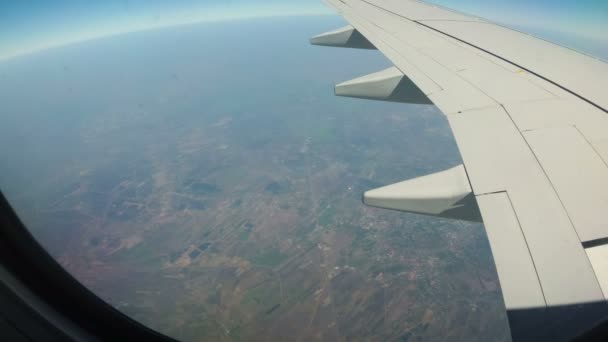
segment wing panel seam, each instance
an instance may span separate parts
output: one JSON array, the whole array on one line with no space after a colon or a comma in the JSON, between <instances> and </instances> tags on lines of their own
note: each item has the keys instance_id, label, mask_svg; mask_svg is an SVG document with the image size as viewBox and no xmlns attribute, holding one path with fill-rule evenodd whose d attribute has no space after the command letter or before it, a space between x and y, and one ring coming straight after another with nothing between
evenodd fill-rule
<instances>
[{"instance_id":1,"label":"wing panel seam","mask_svg":"<svg viewBox=\"0 0 608 342\"><path fill-rule=\"evenodd\" d=\"M396 54L402 59L406 60L408 65L416 69L416 71L423 75L439 89L424 95L429 95L437 93L446 90L432 78L423 70L417 65L412 63L409 59L404 56L383 39L376 34L368 32L373 38L370 39L379 41ZM350 13L343 13L343 17L349 17L360 25L373 25L378 29L388 34L385 30L375 24L364 19L360 15L354 14L351 12L356 12L349 5ZM393 63L401 72L407 75L407 73L403 70L395 63ZM367 31L371 29L364 27L363 29ZM362 28L357 27L355 27L359 30ZM356 24L352 23L354 26L358 26ZM353 18L354 15L358 18ZM369 41L370 38L366 36Z\"/></svg>"},{"instance_id":2,"label":"wing panel seam","mask_svg":"<svg viewBox=\"0 0 608 342\"><path fill-rule=\"evenodd\" d=\"M521 222L510 197L508 191L497 191L491 193L479 195L475 196L477 197L487 195L497 194L504 193L508 200L512 211L516 219L521 233L525 244L528 251L528 254L532 263L543 298L544 303L546 308L547 302L544 291L543 285L540 279L534 258L533 257L527 240L526 235L522 227Z\"/></svg>"},{"instance_id":3,"label":"wing panel seam","mask_svg":"<svg viewBox=\"0 0 608 342\"><path fill-rule=\"evenodd\" d=\"M369 5L377 8L383 11L390 13L406 20L410 21L456 40L482 51L502 60L530 73L550 83L567 92L592 105L606 113L608 113L608 109L606 109L592 101L560 84L545 77L525 67L507 59L490 51L480 47L467 41L449 34L426 24L419 20L413 20L387 9L381 7L366 0L359 0Z\"/></svg>"},{"instance_id":4,"label":"wing panel seam","mask_svg":"<svg viewBox=\"0 0 608 342\"><path fill-rule=\"evenodd\" d=\"M386 34L391 36L395 39L406 45L410 48L415 50L423 57L433 61L443 68L447 72L452 74L460 81L464 82L490 99L494 104L490 106L502 105L502 103L475 84L458 73L453 71L448 67L424 51L416 48L416 47L404 42L400 39L373 22L367 20L358 14L349 14L349 16L355 16L359 17L358 21L364 21L376 27ZM375 37L380 40L411 65L437 85L442 90L425 95L433 95L446 90L443 86L439 84L419 67L417 64L413 63L404 55L377 36ZM362 0L363 2L390 13L403 18L403 17ZM356 13L358 11L347 5L352 12ZM476 109L475 107L470 109Z\"/></svg>"},{"instance_id":5,"label":"wing panel seam","mask_svg":"<svg viewBox=\"0 0 608 342\"><path fill-rule=\"evenodd\" d=\"M536 153L531 146L521 131L518 130L522 138L531 152L538 164L550 185L559 202L567 217L573 230L582 246L584 246L584 244L569 213L558 192L545 169L539 159ZM598 277L594 267L588 257L585 258L593 273L595 277L596 282L600 289L602 288ZM505 107L503 107L509 118L517 128L518 127L513 119Z\"/></svg>"},{"instance_id":6,"label":"wing panel seam","mask_svg":"<svg viewBox=\"0 0 608 342\"><path fill-rule=\"evenodd\" d=\"M577 131L585 141L600 159L604 164L608 169L608 161L603 158L602 156L592 143L583 133L576 125L572 125Z\"/></svg>"},{"instance_id":7,"label":"wing panel seam","mask_svg":"<svg viewBox=\"0 0 608 342\"><path fill-rule=\"evenodd\" d=\"M606 113L608 113L608 109L606 109L592 101L584 97L564 86L521 65L512 61L469 42L449 34L425 24L419 21L414 20L412 21L422 26L447 36L482 51L502 60L530 73L531 74L538 77L543 80L548 82L586 102L601 110ZM401 17L405 19L407 18Z\"/></svg>"}]
</instances>

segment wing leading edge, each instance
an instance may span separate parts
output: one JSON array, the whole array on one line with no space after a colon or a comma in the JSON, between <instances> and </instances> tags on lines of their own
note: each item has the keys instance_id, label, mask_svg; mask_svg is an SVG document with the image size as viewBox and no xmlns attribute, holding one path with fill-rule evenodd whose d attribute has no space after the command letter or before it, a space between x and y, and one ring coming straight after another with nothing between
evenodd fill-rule
<instances>
[{"instance_id":1,"label":"wing leading edge","mask_svg":"<svg viewBox=\"0 0 608 342\"><path fill-rule=\"evenodd\" d=\"M481 214L493 253L514 340L569 340L607 318L608 271L608 202L608 99L603 93L608 87L608 65L598 59L480 19L414 0L328 0L330 4L350 23L337 40L335 31L312 38L311 43L321 45L378 49L394 64L393 68L340 84L336 88L337 95L407 103L434 104L445 114L465 164L450 170L366 192L363 202L377 207L476 221Z\"/></svg>"}]
</instances>

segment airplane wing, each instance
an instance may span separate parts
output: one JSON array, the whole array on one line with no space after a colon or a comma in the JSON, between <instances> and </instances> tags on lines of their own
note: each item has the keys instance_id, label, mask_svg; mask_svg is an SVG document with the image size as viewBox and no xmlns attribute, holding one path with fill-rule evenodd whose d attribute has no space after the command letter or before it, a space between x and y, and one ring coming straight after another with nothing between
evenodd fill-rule
<instances>
[{"instance_id":1,"label":"airplane wing","mask_svg":"<svg viewBox=\"0 0 608 342\"><path fill-rule=\"evenodd\" d=\"M379 50L393 63L394 67L336 85L336 95L407 103L434 104L446 115L463 159L463 165L441 172L368 191L364 195L364 202L368 205L411 212L484 222L497 270L514 340L570 339L606 318L606 299L608 295L608 115L608 65L603 61L581 53L481 19L415 0L327 0L351 25L311 38L311 44Z\"/></svg>"}]
</instances>

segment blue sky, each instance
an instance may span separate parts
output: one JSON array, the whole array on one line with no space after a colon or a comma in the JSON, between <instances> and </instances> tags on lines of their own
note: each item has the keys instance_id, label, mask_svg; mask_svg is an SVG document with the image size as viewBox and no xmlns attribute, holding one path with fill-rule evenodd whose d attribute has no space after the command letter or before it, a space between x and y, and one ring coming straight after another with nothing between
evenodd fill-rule
<instances>
[{"instance_id":1,"label":"blue sky","mask_svg":"<svg viewBox=\"0 0 608 342\"><path fill-rule=\"evenodd\" d=\"M67 0L0 1L0 60L51 47L122 33L203 21L229 20L250 17L280 16L301 14L314 15L330 15L335 14L319 0L182 0L178 1L162 0L116 0L94 1ZM608 52L608 0L598 0L433 0L432 2L468 13L477 15L533 33L542 37L607 59Z\"/></svg>"}]
</instances>

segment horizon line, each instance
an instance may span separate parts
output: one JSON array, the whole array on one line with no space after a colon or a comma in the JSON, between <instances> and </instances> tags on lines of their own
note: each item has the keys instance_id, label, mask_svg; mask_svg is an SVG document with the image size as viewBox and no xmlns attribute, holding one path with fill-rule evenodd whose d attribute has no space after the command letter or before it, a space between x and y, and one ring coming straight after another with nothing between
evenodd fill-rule
<instances>
[{"instance_id":1,"label":"horizon line","mask_svg":"<svg viewBox=\"0 0 608 342\"><path fill-rule=\"evenodd\" d=\"M276 12L270 11L266 11L255 13L223 13L215 17L201 17L180 21L175 21L163 23L149 23L146 25L130 28L126 27L119 27L115 29L109 29L102 32L88 32L80 36L74 35L53 41L42 42L31 47L24 47L0 56L0 63L6 62L11 60L45 51L69 46L96 40L124 35L132 33L137 33L162 29L208 23L228 22L238 20L270 18L285 17L331 16L336 14L327 9L317 8L303 10L294 8L289 11Z\"/></svg>"}]
</instances>

